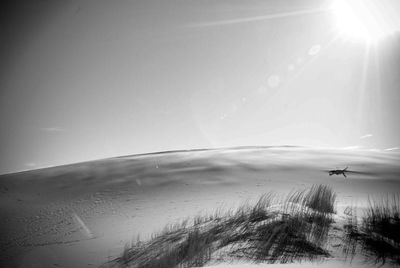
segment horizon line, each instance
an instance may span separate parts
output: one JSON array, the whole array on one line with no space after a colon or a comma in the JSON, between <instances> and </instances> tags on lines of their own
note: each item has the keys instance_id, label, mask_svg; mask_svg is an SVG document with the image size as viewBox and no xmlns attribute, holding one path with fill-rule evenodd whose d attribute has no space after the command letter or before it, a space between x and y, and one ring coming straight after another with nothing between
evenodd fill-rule
<instances>
[{"instance_id":1,"label":"horizon line","mask_svg":"<svg viewBox=\"0 0 400 268\"><path fill-rule=\"evenodd\" d=\"M340 147L330 147L316 146L294 145L282 144L284 145L243 145L237 146L217 147L201 148L183 149L171 150L155 151L144 153L121 155L107 157L101 158L96 158L82 161L66 163L65 164L44 166L36 168L30 169L20 170L12 172L0 173L0 177L4 176L30 172L48 169L68 166L73 165L106 160L125 158L143 157L144 156L160 155L178 153L202 152L209 151L243 149L254 149L258 148L262 149L273 148L302 148L317 149L350 150L350 146ZM358 146L352 146L351 149L357 150L380 151L395 151L397 150L379 149L371 149L365 148ZM397 149L399 147L392 147Z\"/></svg>"}]
</instances>

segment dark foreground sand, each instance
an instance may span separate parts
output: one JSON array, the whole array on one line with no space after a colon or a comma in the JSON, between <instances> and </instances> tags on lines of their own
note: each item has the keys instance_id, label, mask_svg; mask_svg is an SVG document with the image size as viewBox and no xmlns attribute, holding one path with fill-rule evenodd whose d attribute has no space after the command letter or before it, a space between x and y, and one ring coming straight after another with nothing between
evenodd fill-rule
<instances>
[{"instance_id":1,"label":"dark foreground sand","mask_svg":"<svg viewBox=\"0 0 400 268\"><path fill-rule=\"evenodd\" d=\"M285 194L294 189L303 189L314 184L329 184L337 194L337 210L339 219L348 205L366 206L368 197L400 192L400 151L339 150L292 147L258 147L177 152L122 157L0 176L0 267L96 267L121 254L126 243L139 236L144 240L153 232L162 229L164 225L188 217L214 211L219 208L232 208L247 200L255 200L262 194L270 191ZM329 176L326 170L346 167L350 170L347 180L342 176ZM337 265L338 260L331 260L322 265L328 267ZM244 266L239 267L261 267L262 265ZM281 267L281 264L267 267ZM353 266L361 265L354 261ZM216 267L233 267L220 265Z\"/></svg>"}]
</instances>

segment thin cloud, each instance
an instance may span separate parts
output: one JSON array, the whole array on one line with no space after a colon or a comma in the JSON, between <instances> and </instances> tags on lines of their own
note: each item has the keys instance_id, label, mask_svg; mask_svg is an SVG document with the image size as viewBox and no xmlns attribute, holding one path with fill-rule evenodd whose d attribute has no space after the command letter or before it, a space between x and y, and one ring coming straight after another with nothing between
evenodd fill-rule
<instances>
[{"instance_id":1,"label":"thin cloud","mask_svg":"<svg viewBox=\"0 0 400 268\"><path fill-rule=\"evenodd\" d=\"M369 138L374 136L371 134L367 134L362 136L361 135L360 139L364 139Z\"/></svg>"},{"instance_id":2,"label":"thin cloud","mask_svg":"<svg viewBox=\"0 0 400 268\"><path fill-rule=\"evenodd\" d=\"M359 146L355 145L356 146L350 146L344 147L341 149L348 150L360 149L363 147Z\"/></svg>"},{"instance_id":3,"label":"thin cloud","mask_svg":"<svg viewBox=\"0 0 400 268\"><path fill-rule=\"evenodd\" d=\"M45 127L41 128L41 131L46 132L54 132L52 133L59 132L63 132L66 130L60 127L54 126L51 127Z\"/></svg>"},{"instance_id":4,"label":"thin cloud","mask_svg":"<svg viewBox=\"0 0 400 268\"><path fill-rule=\"evenodd\" d=\"M394 147L385 149L383 150L387 151L391 151L400 150L400 148L398 147Z\"/></svg>"}]
</instances>

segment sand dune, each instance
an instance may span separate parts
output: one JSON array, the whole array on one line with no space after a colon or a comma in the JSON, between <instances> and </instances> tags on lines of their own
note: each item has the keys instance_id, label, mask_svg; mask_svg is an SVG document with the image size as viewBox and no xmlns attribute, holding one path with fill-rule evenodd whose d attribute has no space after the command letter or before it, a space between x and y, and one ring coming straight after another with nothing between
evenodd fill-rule
<instances>
[{"instance_id":1,"label":"sand dune","mask_svg":"<svg viewBox=\"0 0 400 268\"><path fill-rule=\"evenodd\" d=\"M382 195L400 192L400 153L395 151L337 150L294 147L245 147L211 150L180 151L121 157L5 175L0 176L0 242L1 254L0 267L85 267L98 266L122 253L125 244L138 235L144 240L153 232L161 229L165 224L201 213L209 212L221 207L233 207L246 200L256 200L261 194L271 191L284 194L294 189L302 189L314 184L327 184L336 190L338 217L342 215L345 207L351 204L365 206L369 195ZM342 176L329 176L326 170L346 167L350 168L346 179Z\"/></svg>"}]
</instances>

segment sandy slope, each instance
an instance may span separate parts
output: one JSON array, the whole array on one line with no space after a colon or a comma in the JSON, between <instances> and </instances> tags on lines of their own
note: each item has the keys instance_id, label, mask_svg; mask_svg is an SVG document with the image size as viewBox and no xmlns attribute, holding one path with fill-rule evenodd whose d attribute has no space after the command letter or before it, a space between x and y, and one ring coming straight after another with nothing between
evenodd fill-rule
<instances>
[{"instance_id":1,"label":"sandy slope","mask_svg":"<svg viewBox=\"0 0 400 268\"><path fill-rule=\"evenodd\" d=\"M339 215L348 204L365 205L368 195L379 195L391 192L400 193L400 153L395 151L390 152L316 149L293 147L263 147L179 152L123 157L0 176L0 233L0 267L85 267L98 266L121 253L125 244L138 235L144 240L151 232L159 230L167 223L200 213L210 212L220 207L232 207L248 199L253 200L263 193L271 191L283 193L321 183L331 185L338 195L337 207ZM329 176L325 170L349 166L348 180L341 176Z\"/></svg>"}]
</instances>

